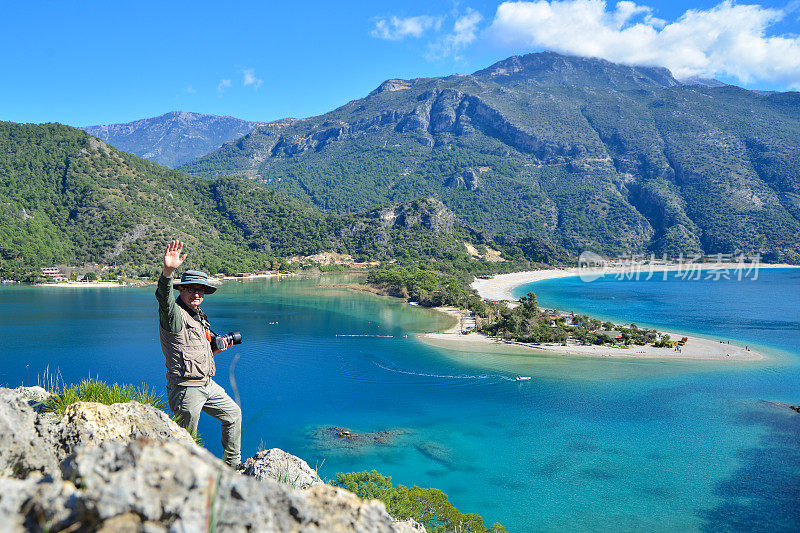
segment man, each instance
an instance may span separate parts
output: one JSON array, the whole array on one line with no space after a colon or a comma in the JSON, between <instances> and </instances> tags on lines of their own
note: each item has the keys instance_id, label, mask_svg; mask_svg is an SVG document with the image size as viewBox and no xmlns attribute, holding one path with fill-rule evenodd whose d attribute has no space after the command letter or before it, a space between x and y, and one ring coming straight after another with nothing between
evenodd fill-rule
<instances>
[{"instance_id":1,"label":"man","mask_svg":"<svg viewBox=\"0 0 800 533\"><path fill-rule=\"evenodd\" d=\"M212 378L215 374L214 355L229 347L226 341L222 350L212 350L210 323L200 307L205 295L216 291L216 287L208 283L208 275L202 272L189 270L183 273L180 282L173 283L173 273L185 260L186 254L181 255L184 243L174 239L166 248L163 267L156 294L159 305L159 331L162 350L166 360L168 403L183 427L196 433L201 410L222 421L222 432L223 459L228 465L236 467L241 461L241 409ZM171 292L173 287L180 291L177 299L172 299Z\"/></svg>"}]
</instances>

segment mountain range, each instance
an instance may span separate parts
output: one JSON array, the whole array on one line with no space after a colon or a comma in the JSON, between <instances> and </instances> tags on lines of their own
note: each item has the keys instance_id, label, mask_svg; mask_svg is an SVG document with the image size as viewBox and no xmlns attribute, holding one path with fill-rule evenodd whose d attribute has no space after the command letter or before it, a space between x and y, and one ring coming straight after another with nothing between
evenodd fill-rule
<instances>
[{"instance_id":1,"label":"mountain range","mask_svg":"<svg viewBox=\"0 0 800 533\"><path fill-rule=\"evenodd\" d=\"M491 239L502 240L534 235L577 252L588 249L610 254L648 252L672 254L758 252L773 260L800 261L800 93L762 93L704 80L682 83L663 68L619 65L604 60L565 56L549 52L512 57L469 75L385 81L370 94L318 117L272 121L200 158L178 167L189 174L209 178L231 174L258 181L328 212L340 214L365 211L387 203L435 196L470 227Z\"/></svg>"},{"instance_id":2,"label":"mountain range","mask_svg":"<svg viewBox=\"0 0 800 533\"><path fill-rule=\"evenodd\" d=\"M193 265L213 271L255 270L281 257L329 252L349 253L359 260L441 261L468 266L485 244L501 250L505 258L553 263L585 248L609 254L648 252L672 254L759 252L768 260L800 262L800 94L754 92L705 80L679 82L666 69L618 65L605 61L543 53L510 58L471 75L386 81L367 96L321 116L242 126L253 130L172 171L77 129L55 124L0 123L0 273L23 274L40 265L89 262L146 265L157 263L161 243L176 236L190 243ZM191 137L195 118L209 129L207 138L239 135L224 118L178 112L121 126L145 153L185 153L181 140Z\"/></svg>"},{"instance_id":3,"label":"mountain range","mask_svg":"<svg viewBox=\"0 0 800 533\"><path fill-rule=\"evenodd\" d=\"M173 111L157 117L138 120L128 123L90 126L81 128L97 138L122 150L171 168L203 156L220 147L226 142L237 139L248 133L259 124L227 116L220 116L182 111Z\"/></svg>"}]
</instances>

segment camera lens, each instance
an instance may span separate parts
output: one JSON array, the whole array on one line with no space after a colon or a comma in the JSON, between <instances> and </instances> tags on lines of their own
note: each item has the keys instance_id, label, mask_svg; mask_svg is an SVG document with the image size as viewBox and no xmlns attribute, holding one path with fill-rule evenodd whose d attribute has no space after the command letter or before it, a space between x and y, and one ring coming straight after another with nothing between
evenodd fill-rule
<instances>
[{"instance_id":1,"label":"camera lens","mask_svg":"<svg viewBox=\"0 0 800 533\"><path fill-rule=\"evenodd\" d=\"M237 330L226 334L217 336L212 338L211 344L214 349L220 350L224 349L226 342L228 347L242 343L242 336L241 332Z\"/></svg>"}]
</instances>

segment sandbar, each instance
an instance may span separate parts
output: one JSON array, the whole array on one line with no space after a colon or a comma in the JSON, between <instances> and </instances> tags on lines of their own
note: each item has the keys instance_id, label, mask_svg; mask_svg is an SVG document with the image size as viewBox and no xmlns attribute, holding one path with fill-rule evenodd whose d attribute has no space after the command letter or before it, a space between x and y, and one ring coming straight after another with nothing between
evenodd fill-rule
<instances>
[{"instance_id":1,"label":"sandbar","mask_svg":"<svg viewBox=\"0 0 800 533\"><path fill-rule=\"evenodd\" d=\"M679 352L672 348L657 348L651 345L640 346L632 345L627 348L623 348L605 345L582 345L570 343L566 346L554 343L532 344L505 341L479 333L461 334L459 323L446 331L422 334L418 336L421 341L434 346L458 351L479 352L487 351L494 352L528 353L543 355L589 357L623 359L694 360L721 360L748 361L764 359L762 354L746 347L697 336L667 332L673 340L686 336L688 340ZM434 308L444 312L449 312L440 308Z\"/></svg>"},{"instance_id":2,"label":"sandbar","mask_svg":"<svg viewBox=\"0 0 800 533\"><path fill-rule=\"evenodd\" d=\"M441 332L422 334L417 337L423 342L440 347L460 351L479 352L483 351L520 353L524 352L543 355L589 357L624 359L691 360L721 360L750 361L764 359L762 354L745 346L685 333L661 331L670 335L673 340L687 337L688 341L679 351L672 348L658 348L651 345L622 347L603 345L581 345L570 340L566 345L554 343L533 344L507 341L478 333L461 334L463 330L475 327L475 319L468 311L444 307L434 308L455 318L456 322L450 329ZM476 279L472 285L483 299L514 302L512 292L515 287L527 283L548 279L584 275L620 274L631 271L629 266L595 268L593 269L579 268L550 269L497 275L489 279ZM686 270L686 265L655 265L647 269L657 272ZM711 263L693 266L695 270L732 269L736 266ZM797 268L796 265L772 264L759 266L759 268Z\"/></svg>"}]
</instances>

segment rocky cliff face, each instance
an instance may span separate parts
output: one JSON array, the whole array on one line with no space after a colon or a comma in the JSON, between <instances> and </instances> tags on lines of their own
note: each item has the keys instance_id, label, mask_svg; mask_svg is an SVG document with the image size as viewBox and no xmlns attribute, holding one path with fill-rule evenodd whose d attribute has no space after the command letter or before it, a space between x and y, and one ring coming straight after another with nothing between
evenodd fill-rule
<instances>
[{"instance_id":1,"label":"rocky cliff face","mask_svg":"<svg viewBox=\"0 0 800 533\"><path fill-rule=\"evenodd\" d=\"M46 394L43 390L0 390L0 532L34 531L175 532L214 531L326 531L424 532L424 528L412 521L394 522L380 501L362 501L349 491L323 484L303 460L276 449L260 452L245 462L238 474L198 445L162 411L134 402L109 406L89 403L73 404L58 421L36 407Z\"/></svg>"},{"instance_id":2,"label":"rocky cliff face","mask_svg":"<svg viewBox=\"0 0 800 533\"><path fill-rule=\"evenodd\" d=\"M384 227L390 227L397 226L405 228L421 228L436 233L452 234L456 226L460 224L454 213L445 207L442 202L434 198L428 198L423 200L399 204L392 204L368 213L367 217L379 219Z\"/></svg>"}]
</instances>

